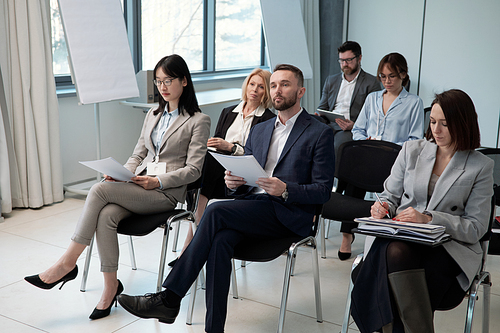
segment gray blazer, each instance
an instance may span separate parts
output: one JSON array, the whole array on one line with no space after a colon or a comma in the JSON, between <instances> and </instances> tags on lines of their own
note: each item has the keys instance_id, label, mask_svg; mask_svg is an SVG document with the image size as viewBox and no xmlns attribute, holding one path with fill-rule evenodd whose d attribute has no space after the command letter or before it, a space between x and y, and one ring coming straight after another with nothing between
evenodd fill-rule
<instances>
[{"instance_id":1,"label":"gray blazer","mask_svg":"<svg viewBox=\"0 0 500 333\"><path fill-rule=\"evenodd\" d=\"M355 122L364 104L366 97L372 92L381 90L381 83L372 75L367 73L361 69L352 95L350 109L350 120ZM337 99L342 80L342 72L337 74L328 76L323 87L322 96L318 108L325 110L333 110Z\"/></svg>"},{"instance_id":2,"label":"gray blazer","mask_svg":"<svg viewBox=\"0 0 500 333\"><path fill-rule=\"evenodd\" d=\"M385 190L381 195L389 204L391 217L410 206L421 212L428 212L432 214L431 224L442 225L446 227L446 232L451 235L452 240L442 245L461 268L463 272L457 278L462 288L466 291L481 265L482 251L479 240L486 232L488 227L491 203L491 198L493 194L493 160L476 151L457 151L452 158L437 182L430 200L428 200L428 186L436 158L437 145L424 139L405 142L384 185Z\"/></svg>"},{"instance_id":3,"label":"gray blazer","mask_svg":"<svg viewBox=\"0 0 500 333\"><path fill-rule=\"evenodd\" d=\"M207 148L206 144L209 137L210 127L210 117L197 111L192 117L184 110L168 128L163 137L159 157L159 162L166 162L167 167L167 172L156 176L160 179L164 190L156 189L158 191L166 191L178 201L182 202L185 200L187 185L197 179L201 174L203 164ZM146 171L147 164L153 161L155 154L155 147L151 139L151 133L161 117L162 112L157 112L153 109L150 109L146 116L140 136L132 155L128 160L124 166L137 175Z\"/></svg>"}]
</instances>

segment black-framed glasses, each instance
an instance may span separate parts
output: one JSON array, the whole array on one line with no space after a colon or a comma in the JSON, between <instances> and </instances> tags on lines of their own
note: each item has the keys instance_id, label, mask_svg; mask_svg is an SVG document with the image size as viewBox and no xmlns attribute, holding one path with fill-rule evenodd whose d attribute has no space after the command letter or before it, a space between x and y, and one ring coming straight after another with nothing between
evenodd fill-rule
<instances>
[{"instance_id":1,"label":"black-framed glasses","mask_svg":"<svg viewBox=\"0 0 500 333\"><path fill-rule=\"evenodd\" d=\"M390 74L387 76L383 74L380 74L379 77L380 81L383 81L390 80L391 82L398 78L398 75L396 74Z\"/></svg>"},{"instance_id":2,"label":"black-framed glasses","mask_svg":"<svg viewBox=\"0 0 500 333\"><path fill-rule=\"evenodd\" d=\"M171 85L173 80L177 79L178 78L175 78L171 79L167 79L162 81L160 80L153 80L153 82L157 87L161 87L159 86L163 83L165 86L169 86Z\"/></svg>"},{"instance_id":3,"label":"black-framed glasses","mask_svg":"<svg viewBox=\"0 0 500 333\"><path fill-rule=\"evenodd\" d=\"M350 64L353 60L357 58L359 56L355 56L355 57L343 59L339 58L338 61L341 64L345 62L345 63Z\"/></svg>"}]
</instances>

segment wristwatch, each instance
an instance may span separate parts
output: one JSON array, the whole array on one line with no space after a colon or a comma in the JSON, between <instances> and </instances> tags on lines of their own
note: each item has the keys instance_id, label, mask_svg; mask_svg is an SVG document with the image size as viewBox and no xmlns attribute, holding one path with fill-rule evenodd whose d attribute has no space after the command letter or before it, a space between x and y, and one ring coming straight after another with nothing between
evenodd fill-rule
<instances>
[{"instance_id":1,"label":"wristwatch","mask_svg":"<svg viewBox=\"0 0 500 333\"><path fill-rule=\"evenodd\" d=\"M237 149L237 145L235 144L234 143L231 149L231 155L234 155Z\"/></svg>"},{"instance_id":2,"label":"wristwatch","mask_svg":"<svg viewBox=\"0 0 500 333\"><path fill-rule=\"evenodd\" d=\"M288 198L289 194L287 187L287 185L284 191L281 195L281 198L284 199L282 200L286 202Z\"/></svg>"}]
</instances>

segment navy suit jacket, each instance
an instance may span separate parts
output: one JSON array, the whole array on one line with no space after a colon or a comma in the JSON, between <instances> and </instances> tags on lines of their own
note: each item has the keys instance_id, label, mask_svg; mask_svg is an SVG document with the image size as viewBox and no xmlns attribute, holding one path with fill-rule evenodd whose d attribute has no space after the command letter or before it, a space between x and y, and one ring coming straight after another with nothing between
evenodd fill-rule
<instances>
[{"instance_id":1,"label":"navy suit jacket","mask_svg":"<svg viewBox=\"0 0 500 333\"><path fill-rule=\"evenodd\" d=\"M290 134L272 175L286 183L289 195L286 203L279 197L272 197L275 211L279 221L292 231L301 236L309 235L314 214L317 206L329 200L332 191L335 165L333 143L333 132L331 128L310 116L304 108L302 112L298 117ZM252 127L245 148L245 154L254 156L261 166L265 167L270 144L275 125L275 118ZM245 196L249 194L254 187L242 186L233 194Z\"/></svg>"}]
</instances>

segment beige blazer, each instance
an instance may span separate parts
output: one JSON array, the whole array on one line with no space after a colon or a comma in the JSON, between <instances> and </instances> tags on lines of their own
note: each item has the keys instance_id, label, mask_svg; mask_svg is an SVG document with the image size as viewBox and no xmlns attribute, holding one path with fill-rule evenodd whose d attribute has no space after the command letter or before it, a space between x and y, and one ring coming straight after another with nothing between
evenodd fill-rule
<instances>
[{"instance_id":1,"label":"beige blazer","mask_svg":"<svg viewBox=\"0 0 500 333\"><path fill-rule=\"evenodd\" d=\"M391 174L385 182L382 197L389 202L391 217L410 206L421 212L428 212L432 214L431 224L442 225L446 227L446 232L452 236L452 241L448 242L443 245L446 250L459 265L463 272L457 278L464 291L469 287L481 264L482 252L479 241L488 229L491 201L493 193L493 160L476 151L457 151L452 158L437 182L432 197L428 201L428 187L435 161L437 149L437 145L426 140L406 141L392 168Z\"/></svg>"},{"instance_id":2,"label":"beige blazer","mask_svg":"<svg viewBox=\"0 0 500 333\"><path fill-rule=\"evenodd\" d=\"M157 176L160 180L163 186L163 190L155 189L158 191L163 191L174 197L179 203L185 200L187 184L196 180L201 174L203 164L207 148L206 144L209 137L210 127L210 119L208 115L197 112L191 116L185 111L178 116L165 133L163 137L159 154L159 162L166 162L166 166L167 172ZM155 147L151 139L151 134L154 128L161 118L162 112L156 112L152 107L147 114L143 126L140 137L135 147L132 155L125 164L126 168L137 175L146 173L147 164L153 161L155 154Z\"/></svg>"}]
</instances>

